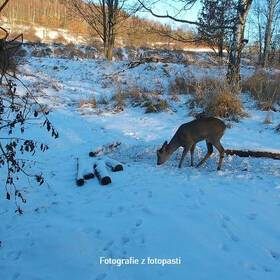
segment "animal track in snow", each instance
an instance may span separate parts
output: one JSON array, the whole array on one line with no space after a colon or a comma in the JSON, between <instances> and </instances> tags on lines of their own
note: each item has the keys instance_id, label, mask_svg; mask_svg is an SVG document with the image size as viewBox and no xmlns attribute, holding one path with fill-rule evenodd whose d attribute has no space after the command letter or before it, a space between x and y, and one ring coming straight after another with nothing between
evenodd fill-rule
<instances>
[{"instance_id":1,"label":"animal track in snow","mask_svg":"<svg viewBox=\"0 0 280 280\"><path fill-rule=\"evenodd\" d=\"M247 218L250 220L255 220L257 216L257 214L255 213L249 213L248 215L247 213Z\"/></svg>"},{"instance_id":2,"label":"animal track in snow","mask_svg":"<svg viewBox=\"0 0 280 280\"><path fill-rule=\"evenodd\" d=\"M143 207L142 210L145 214L152 215L153 215L153 213L149 208L145 207Z\"/></svg>"},{"instance_id":3,"label":"animal track in snow","mask_svg":"<svg viewBox=\"0 0 280 280\"><path fill-rule=\"evenodd\" d=\"M277 252L273 250L269 249L268 250L268 251L272 258L277 261L280 261L280 254Z\"/></svg>"},{"instance_id":4,"label":"animal track in snow","mask_svg":"<svg viewBox=\"0 0 280 280\"><path fill-rule=\"evenodd\" d=\"M114 241L110 240L112 241L110 241L104 246L103 250L106 251L113 245Z\"/></svg>"},{"instance_id":5,"label":"animal track in snow","mask_svg":"<svg viewBox=\"0 0 280 280\"><path fill-rule=\"evenodd\" d=\"M135 224L136 227L140 227L141 226L143 222L142 219L138 219Z\"/></svg>"},{"instance_id":6,"label":"animal track in snow","mask_svg":"<svg viewBox=\"0 0 280 280\"><path fill-rule=\"evenodd\" d=\"M12 251L8 253L8 257L14 259L12 260L16 261L21 257L22 253L21 251Z\"/></svg>"},{"instance_id":7,"label":"animal track in snow","mask_svg":"<svg viewBox=\"0 0 280 280\"><path fill-rule=\"evenodd\" d=\"M188 199L192 196L187 193L185 193L184 196L187 200Z\"/></svg>"},{"instance_id":8,"label":"animal track in snow","mask_svg":"<svg viewBox=\"0 0 280 280\"><path fill-rule=\"evenodd\" d=\"M220 249L226 252L230 251L229 250L229 249L225 243L220 243L219 246Z\"/></svg>"},{"instance_id":9,"label":"animal track in snow","mask_svg":"<svg viewBox=\"0 0 280 280\"><path fill-rule=\"evenodd\" d=\"M105 273L101 273L103 274L99 274L95 279L96 280L102 280L106 278L107 274Z\"/></svg>"},{"instance_id":10,"label":"animal track in snow","mask_svg":"<svg viewBox=\"0 0 280 280\"><path fill-rule=\"evenodd\" d=\"M221 214L220 216L221 220L221 227L223 228L226 233L227 237L231 240L235 242L238 242L239 241L239 237L233 233L229 226L229 224L231 221L230 217L229 217L225 215Z\"/></svg>"},{"instance_id":11,"label":"animal track in snow","mask_svg":"<svg viewBox=\"0 0 280 280\"><path fill-rule=\"evenodd\" d=\"M129 243L130 239L129 237L125 236L123 236L121 241L122 245L127 245L125 244Z\"/></svg>"}]
</instances>

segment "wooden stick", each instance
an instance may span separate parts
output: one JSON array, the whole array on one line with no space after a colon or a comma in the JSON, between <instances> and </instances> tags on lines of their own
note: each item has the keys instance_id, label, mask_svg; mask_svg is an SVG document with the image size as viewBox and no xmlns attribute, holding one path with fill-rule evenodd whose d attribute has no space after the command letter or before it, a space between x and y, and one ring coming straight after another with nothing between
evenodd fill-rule
<instances>
[{"instance_id":1,"label":"wooden stick","mask_svg":"<svg viewBox=\"0 0 280 280\"><path fill-rule=\"evenodd\" d=\"M94 164L95 174L99 180L102 185L106 185L111 183L112 182L110 177L109 177L105 163L103 160L99 160Z\"/></svg>"},{"instance_id":2,"label":"wooden stick","mask_svg":"<svg viewBox=\"0 0 280 280\"><path fill-rule=\"evenodd\" d=\"M238 150L226 149L225 152L225 154L230 155L236 155L240 157L252 157L261 158L259 157L269 158L277 160L280 160L280 153L276 153L263 151L242 150Z\"/></svg>"},{"instance_id":3,"label":"wooden stick","mask_svg":"<svg viewBox=\"0 0 280 280\"><path fill-rule=\"evenodd\" d=\"M84 185L84 179L82 175L81 175L79 163L79 158L77 158L77 170L76 179L76 183L79 187L80 186Z\"/></svg>"}]
</instances>

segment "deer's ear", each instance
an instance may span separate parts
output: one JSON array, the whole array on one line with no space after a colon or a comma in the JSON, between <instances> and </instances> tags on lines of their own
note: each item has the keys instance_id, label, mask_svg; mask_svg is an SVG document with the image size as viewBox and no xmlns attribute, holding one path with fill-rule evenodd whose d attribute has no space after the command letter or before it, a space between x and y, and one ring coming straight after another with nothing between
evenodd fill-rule
<instances>
[{"instance_id":1,"label":"deer's ear","mask_svg":"<svg viewBox=\"0 0 280 280\"><path fill-rule=\"evenodd\" d=\"M161 149L165 150L166 147L168 143L166 140L163 144Z\"/></svg>"}]
</instances>

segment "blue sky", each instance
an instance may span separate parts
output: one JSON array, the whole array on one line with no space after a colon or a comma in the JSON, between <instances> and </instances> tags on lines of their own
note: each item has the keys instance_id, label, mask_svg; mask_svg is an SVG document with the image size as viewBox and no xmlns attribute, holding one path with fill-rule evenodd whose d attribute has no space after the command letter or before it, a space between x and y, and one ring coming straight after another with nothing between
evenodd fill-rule
<instances>
[{"instance_id":1,"label":"blue sky","mask_svg":"<svg viewBox=\"0 0 280 280\"><path fill-rule=\"evenodd\" d=\"M156 14L165 15L168 11L169 15L173 15L177 12L180 7L176 2L172 1L160 1L155 7L153 10ZM197 19L198 14L201 7L200 1L196 1L198 2L192 7L192 9L187 11L179 15L178 18L182 19L186 19L192 21L196 21ZM169 24L173 27L182 27L180 26L185 25L187 24L177 23L168 19L163 19L152 16L149 12L142 12L138 14L141 18L142 17L163 23ZM173 4L168 4L168 3L172 3Z\"/></svg>"}]
</instances>

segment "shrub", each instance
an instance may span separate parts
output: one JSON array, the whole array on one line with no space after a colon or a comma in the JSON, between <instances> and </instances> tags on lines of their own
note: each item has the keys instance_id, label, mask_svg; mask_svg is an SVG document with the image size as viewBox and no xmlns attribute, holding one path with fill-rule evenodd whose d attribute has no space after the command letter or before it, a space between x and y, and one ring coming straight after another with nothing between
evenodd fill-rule
<instances>
[{"instance_id":1,"label":"shrub","mask_svg":"<svg viewBox=\"0 0 280 280\"><path fill-rule=\"evenodd\" d=\"M167 100L163 99L158 99L160 100L152 101L154 100L149 100L149 102L147 102L145 107L146 107L145 113L155 113L165 111L169 108L169 104L168 104Z\"/></svg>"},{"instance_id":2,"label":"shrub","mask_svg":"<svg viewBox=\"0 0 280 280\"><path fill-rule=\"evenodd\" d=\"M271 75L263 71L256 71L250 78L242 82L241 86L243 92L248 92L256 100L258 108L265 111L270 110L275 110L274 106L276 102L280 101L280 74Z\"/></svg>"},{"instance_id":3,"label":"shrub","mask_svg":"<svg viewBox=\"0 0 280 280\"><path fill-rule=\"evenodd\" d=\"M169 85L169 94L173 95L184 94L194 93L195 91L195 86L196 82L192 81L187 81L186 78L182 77L176 77L173 82Z\"/></svg>"},{"instance_id":4,"label":"shrub","mask_svg":"<svg viewBox=\"0 0 280 280\"><path fill-rule=\"evenodd\" d=\"M92 108L96 108L98 104L98 103L95 97L91 97L88 99L81 99L80 102L80 107Z\"/></svg>"},{"instance_id":5,"label":"shrub","mask_svg":"<svg viewBox=\"0 0 280 280\"><path fill-rule=\"evenodd\" d=\"M166 100L159 97L161 93L154 91L150 91L145 88L141 88L131 81L131 84L124 87L118 86L116 94L114 95L112 99L115 103L114 107L121 108L125 107L125 101L127 101L134 107L139 107L146 108L145 112L148 113L156 112L160 112L168 109L169 105Z\"/></svg>"},{"instance_id":6,"label":"shrub","mask_svg":"<svg viewBox=\"0 0 280 280\"><path fill-rule=\"evenodd\" d=\"M197 83L196 89L195 93L193 97L188 103L190 109L192 114L197 114L199 109L200 113L202 110L204 116L214 116L224 118L235 121L238 121L240 117L245 117L247 115L244 110L242 102L238 96L232 92L229 86L225 81L221 82L214 80L208 79L204 79L201 83Z\"/></svg>"}]
</instances>

